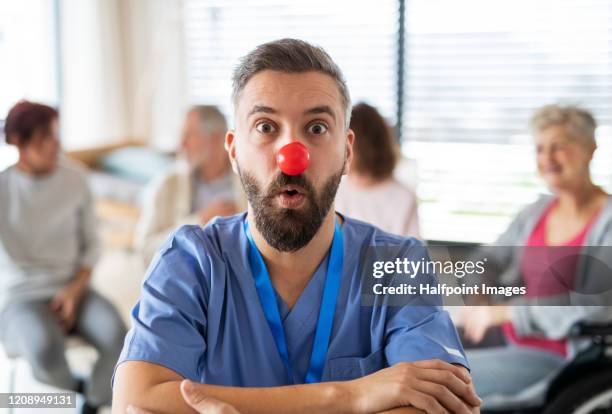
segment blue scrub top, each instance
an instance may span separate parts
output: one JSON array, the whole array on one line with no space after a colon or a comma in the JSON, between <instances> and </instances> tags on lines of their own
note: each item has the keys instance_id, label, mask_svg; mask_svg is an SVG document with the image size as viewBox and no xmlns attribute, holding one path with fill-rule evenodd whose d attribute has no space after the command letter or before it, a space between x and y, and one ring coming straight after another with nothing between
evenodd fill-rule
<instances>
[{"instance_id":1,"label":"blue scrub top","mask_svg":"<svg viewBox=\"0 0 612 414\"><path fill-rule=\"evenodd\" d=\"M130 360L146 361L166 367L191 380L210 384L251 387L288 385L286 371L261 306L247 255L248 242L243 225L247 213L216 219L205 227L183 226L163 245L150 266L142 286L141 296L132 312L132 327L127 336L118 364ZM469 367L462 346L448 313L437 306L361 306L360 252L366 246L423 246L415 239L389 234L367 223L344 217L342 232L344 243L344 260L343 273L322 381L348 380L364 376L402 361L437 359ZM293 367L294 383L302 383L308 369L327 268L328 256L322 261L291 311L277 293L277 301L285 333L289 357Z\"/></svg>"}]
</instances>

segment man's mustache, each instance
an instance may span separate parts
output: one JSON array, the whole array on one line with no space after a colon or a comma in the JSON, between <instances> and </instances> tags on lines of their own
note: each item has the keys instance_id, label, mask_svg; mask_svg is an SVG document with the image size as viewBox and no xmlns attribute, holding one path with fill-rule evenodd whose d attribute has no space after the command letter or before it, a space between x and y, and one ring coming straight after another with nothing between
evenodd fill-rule
<instances>
[{"instance_id":1,"label":"man's mustache","mask_svg":"<svg viewBox=\"0 0 612 414\"><path fill-rule=\"evenodd\" d=\"M303 188L307 196L315 195L314 187L308 179L303 174L292 176L285 174L281 172L275 178L271 184L269 185L268 190L265 195L265 198L272 198L276 197L283 187L289 185L295 185Z\"/></svg>"}]
</instances>

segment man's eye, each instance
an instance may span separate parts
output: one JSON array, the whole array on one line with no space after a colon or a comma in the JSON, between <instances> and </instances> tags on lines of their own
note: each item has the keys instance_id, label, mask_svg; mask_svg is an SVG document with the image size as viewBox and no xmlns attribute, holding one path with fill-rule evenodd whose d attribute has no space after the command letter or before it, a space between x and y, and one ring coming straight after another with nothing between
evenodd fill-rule
<instances>
[{"instance_id":1,"label":"man's eye","mask_svg":"<svg viewBox=\"0 0 612 414\"><path fill-rule=\"evenodd\" d=\"M324 134L328 129L326 125L322 123L313 123L315 124L311 124L308 128L308 132L311 134L317 135Z\"/></svg>"},{"instance_id":2,"label":"man's eye","mask_svg":"<svg viewBox=\"0 0 612 414\"><path fill-rule=\"evenodd\" d=\"M268 122L262 122L256 125L256 127L257 131L264 134L267 134L275 132L275 126Z\"/></svg>"}]
</instances>

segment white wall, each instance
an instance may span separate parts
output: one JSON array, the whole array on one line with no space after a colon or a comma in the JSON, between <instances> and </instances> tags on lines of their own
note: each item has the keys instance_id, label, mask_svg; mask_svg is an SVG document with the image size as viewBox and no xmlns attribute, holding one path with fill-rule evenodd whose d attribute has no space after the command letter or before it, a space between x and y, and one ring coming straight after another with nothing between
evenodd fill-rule
<instances>
[{"instance_id":1,"label":"white wall","mask_svg":"<svg viewBox=\"0 0 612 414\"><path fill-rule=\"evenodd\" d=\"M116 142L126 139L139 139L161 149L173 149L177 143L179 130L186 104L184 83L185 79L182 48L183 38L180 0L60 0L61 60L62 84L61 92L62 124L63 143L67 149L84 148Z\"/></svg>"},{"instance_id":2,"label":"white wall","mask_svg":"<svg viewBox=\"0 0 612 414\"><path fill-rule=\"evenodd\" d=\"M60 96L61 102L62 139L65 147L70 149L87 147L119 141L125 137L127 125L124 88L124 75L121 63L121 37L117 21L119 0L62 0L60 4L61 66L62 79Z\"/></svg>"}]
</instances>

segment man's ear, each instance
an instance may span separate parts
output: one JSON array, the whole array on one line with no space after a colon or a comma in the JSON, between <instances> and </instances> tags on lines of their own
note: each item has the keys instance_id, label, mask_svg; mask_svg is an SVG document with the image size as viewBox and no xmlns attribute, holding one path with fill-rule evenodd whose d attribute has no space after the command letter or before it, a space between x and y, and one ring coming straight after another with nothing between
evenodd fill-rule
<instances>
[{"instance_id":1,"label":"man's ear","mask_svg":"<svg viewBox=\"0 0 612 414\"><path fill-rule=\"evenodd\" d=\"M350 171L350 167L352 162L353 156L353 145L355 137L355 136L354 132L350 129L349 130L348 128L346 138L347 136L346 143L346 160L343 175L347 175Z\"/></svg>"},{"instance_id":2,"label":"man's ear","mask_svg":"<svg viewBox=\"0 0 612 414\"><path fill-rule=\"evenodd\" d=\"M597 144L595 143L590 149L589 153L589 157L588 158L589 162L592 161L593 157L594 157L594 153L597 148Z\"/></svg>"},{"instance_id":3,"label":"man's ear","mask_svg":"<svg viewBox=\"0 0 612 414\"><path fill-rule=\"evenodd\" d=\"M238 174L238 171L236 159L235 136L235 130L231 129L226 132L224 145L225 149L228 153L229 159L233 169L234 173Z\"/></svg>"}]
</instances>

